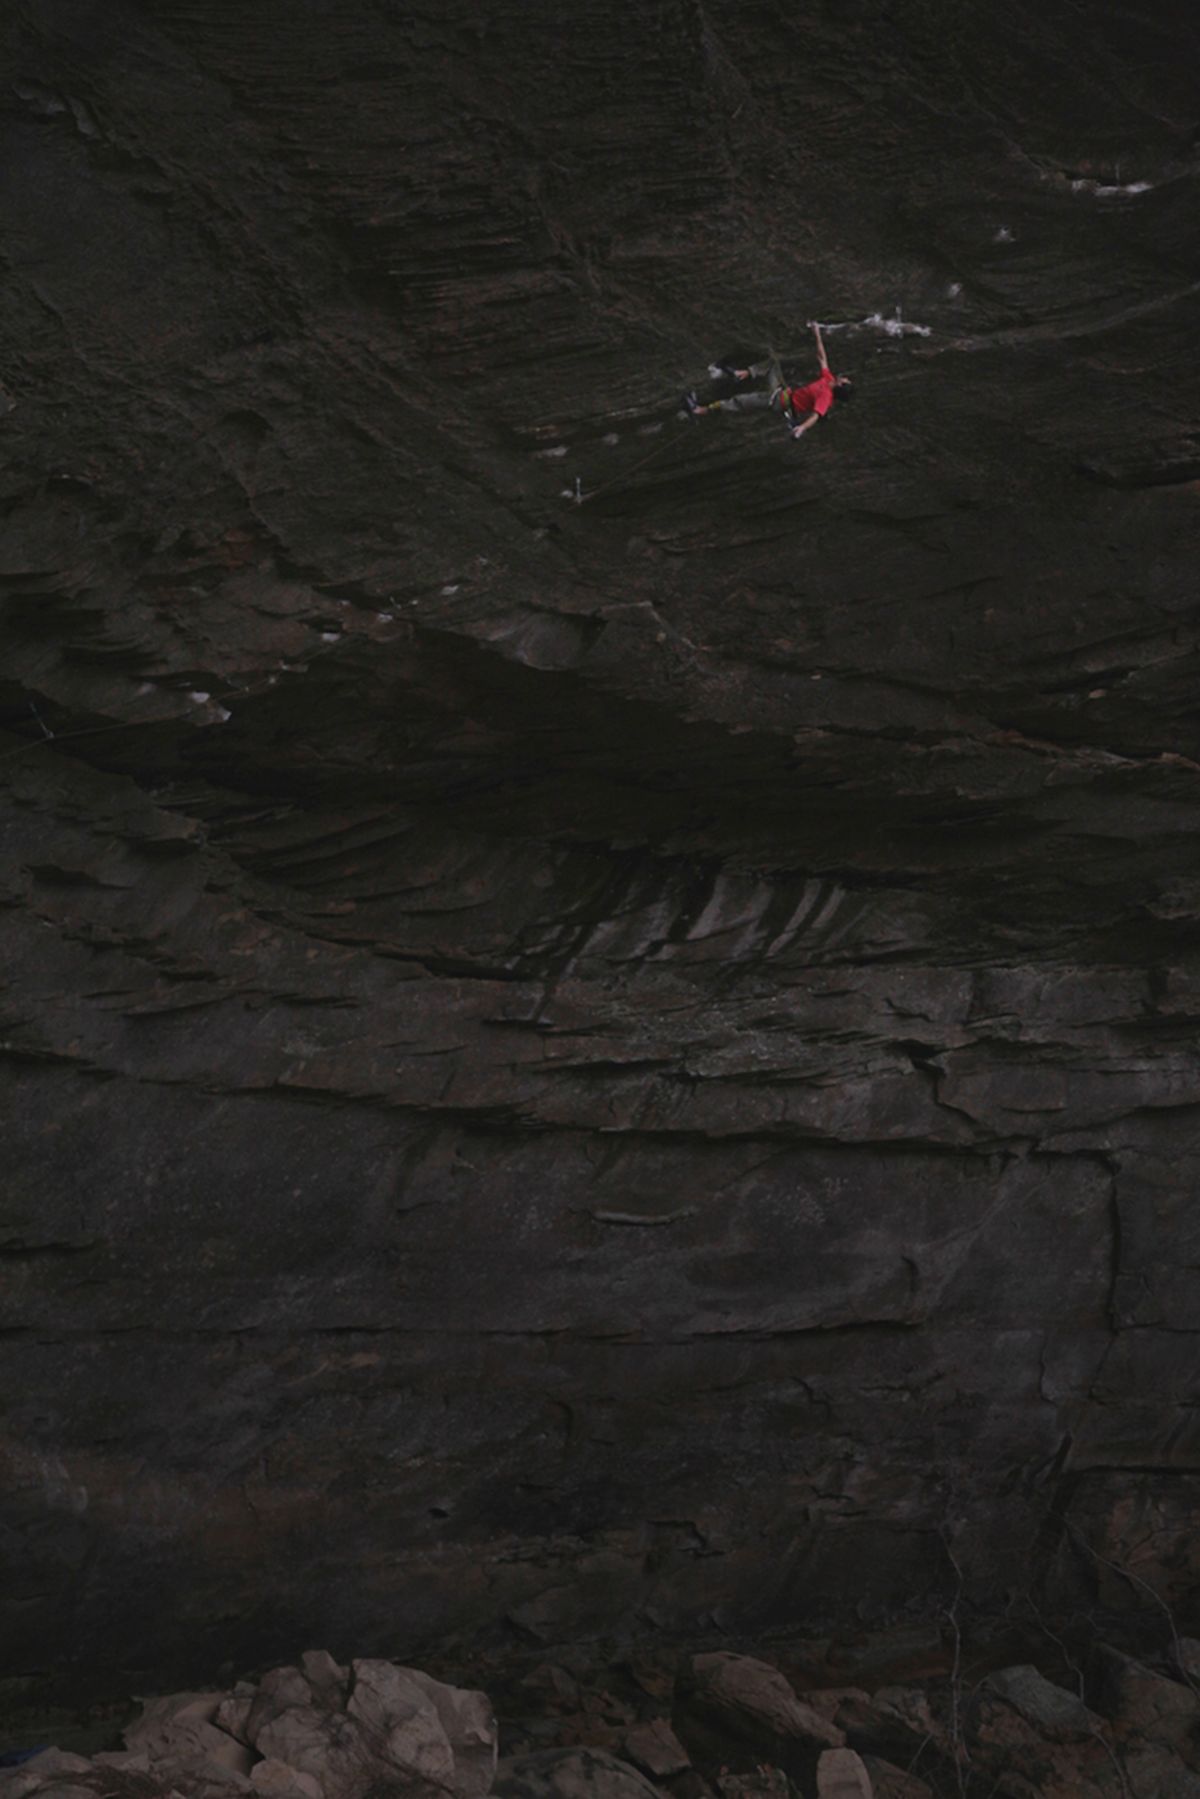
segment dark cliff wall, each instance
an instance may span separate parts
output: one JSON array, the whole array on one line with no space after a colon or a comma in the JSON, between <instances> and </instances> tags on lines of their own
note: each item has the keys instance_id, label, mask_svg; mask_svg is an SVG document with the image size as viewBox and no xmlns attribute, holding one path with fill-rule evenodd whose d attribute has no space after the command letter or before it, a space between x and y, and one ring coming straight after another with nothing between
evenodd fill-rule
<instances>
[{"instance_id":1,"label":"dark cliff wall","mask_svg":"<svg viewBox=\"0 0 1200 1799\"><path fill-rule=\"evenodd\" d=\"M1126 1568L1187 1615L1196 1574L1198 822L1196 531L1200 502L1197 27L1179 7L903 0L646 6L356 0L12 0L0 25L0 780L3 792L3 1275L4 1671L132 1669L173 1677L322 1644L411 1653L481 1630L560 1638L591 1631L820 1628L935 1616L963 1569L970 1607L1136 1605ZM802 370L813 315L859 397L794 447L767 421L679 418L676 398L713 357L777 351Z\"/></svg>"}]
</instances>

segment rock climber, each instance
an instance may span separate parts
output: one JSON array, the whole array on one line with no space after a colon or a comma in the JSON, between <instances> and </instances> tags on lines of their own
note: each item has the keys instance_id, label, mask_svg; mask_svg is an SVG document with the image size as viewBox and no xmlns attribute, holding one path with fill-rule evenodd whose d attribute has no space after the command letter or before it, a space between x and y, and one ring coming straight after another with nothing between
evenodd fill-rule
<instances>
[{"instance_id":1,"label":"rock climber","mask_svg":"<svg viewBox=\"0 0 1200 1799\"><path fill-rule=\"evenodd\" d=\"M683 396L683 408L695 421L710 411L749 411L773 408L781 411L791 436L798 440L828 413L836 402L844 402L853 397L852 383L848 378L834 375L829 366L818 323L811 321L821 370L816 379L803 386L793 386L785 382L777 362L773 359L744 368L724 364L711 366L709 372L714 381L725 375L739 382L767 378L767 387L702 404L692 390Z\"/></svg>"}]
</instances>

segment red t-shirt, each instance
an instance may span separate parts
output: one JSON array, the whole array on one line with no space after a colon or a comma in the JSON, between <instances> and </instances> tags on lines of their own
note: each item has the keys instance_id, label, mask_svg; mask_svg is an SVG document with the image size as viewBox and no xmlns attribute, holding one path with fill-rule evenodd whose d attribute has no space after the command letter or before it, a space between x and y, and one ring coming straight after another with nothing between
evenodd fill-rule
<instances>
[{"instance_id":1,"label":"red t-shirt","mask_svg":"<svg viewBox=\"0 0 1200 1799\"><path fill-rule=\"evenodd\" d=\"M811 413L823 416L829 411L834 402L834 386L835 378L832 372L825 370L813 381L802 387L795 387L785 390L784 405L796 415Z\"/></svg>"}]
</instances>

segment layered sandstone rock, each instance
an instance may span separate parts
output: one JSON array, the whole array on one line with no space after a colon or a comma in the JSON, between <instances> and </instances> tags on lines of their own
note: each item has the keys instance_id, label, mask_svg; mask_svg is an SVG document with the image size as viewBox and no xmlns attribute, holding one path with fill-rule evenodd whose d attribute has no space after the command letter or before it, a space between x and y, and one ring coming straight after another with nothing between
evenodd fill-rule
<instances>
[{"instance_id":1,"label":"layered sandstone rock","mask_svg":"<svg viewBox=\"0 0 1200 1799\"><path fill-rule=\"evenodd\" d=\"M1194 1378L1200 885L1196 865L1196 26L1181 8L884 4L557 9L510 0L392 6L11 0L0 23L2 937L4 1515L0 1653L7 1675L207 1683L225 1659L261 1666L302 1637L370 1654L664 1633L917 1629L1007 1617L1189 1623L1197 1559ZM773 348L802 370L814 314L859 398L795 447L766 421L678 418L676 395L714 359Z\"/></svg>"}]
</instances>

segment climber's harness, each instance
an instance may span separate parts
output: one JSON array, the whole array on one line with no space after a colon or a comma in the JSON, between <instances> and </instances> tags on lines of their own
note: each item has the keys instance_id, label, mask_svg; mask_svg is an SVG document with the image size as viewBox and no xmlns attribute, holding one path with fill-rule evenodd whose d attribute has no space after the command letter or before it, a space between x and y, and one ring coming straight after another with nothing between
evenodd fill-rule
<instances>
[{"instance_id":1,"label":"climber's harness","mask_svg":"<svg viewBox=\"0 0 1200 1799\"><path fill-rule=\"evenodd\" d=\"M786 384L780 384L772 390L769 403L771 407L779 406L788 429L793 429L798 421L790 403L791 388Z\"/></svg>"}]
</instances>

